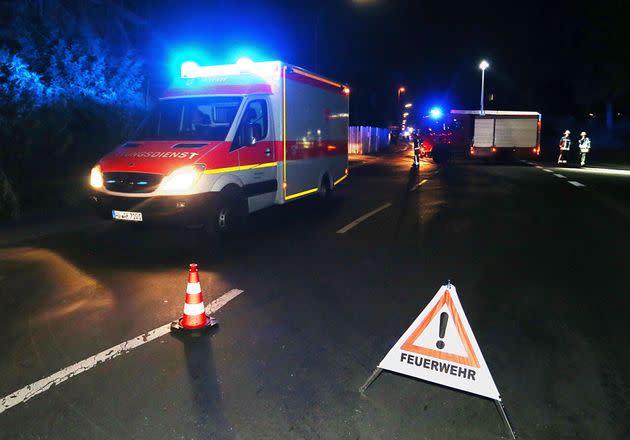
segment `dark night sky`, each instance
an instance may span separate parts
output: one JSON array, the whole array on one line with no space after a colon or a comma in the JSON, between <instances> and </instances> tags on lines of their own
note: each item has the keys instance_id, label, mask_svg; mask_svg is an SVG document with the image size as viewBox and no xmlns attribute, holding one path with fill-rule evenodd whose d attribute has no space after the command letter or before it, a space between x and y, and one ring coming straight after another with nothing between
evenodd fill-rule
<instances>
[{"instance_id":1,"label":"dark night sky","mask_svg":"<svg viewBox=\"0 0 630 440\"><path fill-rule=\"evenodd\" d=\"M480 60L485 57L492 64L486 75L488 93L495 93L496 101L487 105L494 108L535 110L560 113L588 112L604 106L600 96L592 96L594 87L589 81L598 63L620 63L614 48L598 51L602 41L630 41L627 23L630 17L626 3L615 1L594 3L538 1L516 2L496 1L470 2L348 0L311 2L287 1L189 1L184 3L168 0L154 3L150 15L158 36L151 44L157 59L171 59L195 47L205 54L209 63L232 62L241 54L250 54L255 60L281 59L349 83L352 89L351 112L354 123L386 124L395 113L396 89L400 84L408 87L407 99L414 102L419 110L426 111L432 104L440 104L445 108L477 108L479 100ZM319 43L319 51L315 50L316 38Z\"/></svg>"}]
</instances>

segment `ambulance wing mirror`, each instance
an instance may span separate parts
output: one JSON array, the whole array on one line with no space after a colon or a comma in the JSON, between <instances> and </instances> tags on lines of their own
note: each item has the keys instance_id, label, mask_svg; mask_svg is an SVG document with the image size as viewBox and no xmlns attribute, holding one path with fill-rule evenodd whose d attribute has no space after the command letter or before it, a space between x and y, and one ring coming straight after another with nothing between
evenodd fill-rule
<instances>
[{"instance_id":1,"label":"ambulance wing mirror","mask_svg":"<svg viewBox=\"0 0 630 440\"><path fill-rule=\"evenodd\" d=\"M256 134L255 125L253 124L246 124L245 126L244 141L244 145L248 146L253 145L255 145L257 140L256 138Z\"/></svg>"},{"instance_id":2,"label":"ambulance wing mirror","mask_svg":"<svg viewBox=\"0 0 630 440\"><path fill-rule=\"evenodd\" d=\"M236 135L232 146L230 151L233 151L239 148L244 147L255 145L257 140L255 136L255 129L252 124L244 123L239 128Z\"/></svg>"}]
</instances>

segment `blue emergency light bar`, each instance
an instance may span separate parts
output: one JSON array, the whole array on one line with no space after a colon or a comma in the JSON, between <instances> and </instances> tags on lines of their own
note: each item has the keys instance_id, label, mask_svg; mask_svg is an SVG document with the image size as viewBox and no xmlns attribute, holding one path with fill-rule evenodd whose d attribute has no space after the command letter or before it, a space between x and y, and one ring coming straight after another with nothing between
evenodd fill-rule
<instances>
[{"instance_id":1,"label":"blue emergency light bar","mask_svg":"<svg viewBox=\"0 0 630 440\"><path fill-rule=\"evenodd\" d=\"M431 118L436 119L438 119L442 117L443 116L443 112L441 108L437 107L435 107L431 109L429 113L430 113Z\"/></svg>"},{"instance_id":2,"label":"blue emergency light bar","mask_svg":"<svg viewBox=\"0 0 630 440\"><path fill-rule=\"evenodd\" d=\"M269 76L278 75L280 71L281 62L277 61L255 62L248 58L243 57L237 60L235 64L218 65L208 66L201 66L193 61L187 61L181 64L180 75L184 79L234 75L251 74L262 76Z\"/></svg>"}]
</instances>

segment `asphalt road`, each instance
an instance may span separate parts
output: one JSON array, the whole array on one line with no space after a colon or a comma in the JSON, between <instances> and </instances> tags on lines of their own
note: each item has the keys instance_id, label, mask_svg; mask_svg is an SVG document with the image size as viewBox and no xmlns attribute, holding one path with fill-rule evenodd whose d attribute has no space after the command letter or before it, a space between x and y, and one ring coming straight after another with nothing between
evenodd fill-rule
<instances>
[{"instance_id":1,"label":"asphalt road","mask_svg":"<svg viewBox=\"0 0 630 440\"><path fill-rule=\"evenodd\" d=\"M179 339L167 334L93 367L0 413L0 439L119 439L483 439L507 437L502 421L490 400L391 373L383 373L363 397L357 390L382 358L440 287L450 278L456 289L520 439L618 439L630 437L629 325L630 176L612 172L541 168L526 164L486 165L462 162L439 169L425 162L418 173L410 170L411 157L404 153L383 157L356 168L328 206L308 199L253 215L247 235L225 244L208 241L200 231L97 222L38 234L15 236L0 248L0 398L100 352L167 323L182 313L188 262L198 262L206 304L235 288L244 291L215 313L221 327L209 336ZM341 235L336 232L363 215L391 203Z\"/></svg>"}]
</instances>

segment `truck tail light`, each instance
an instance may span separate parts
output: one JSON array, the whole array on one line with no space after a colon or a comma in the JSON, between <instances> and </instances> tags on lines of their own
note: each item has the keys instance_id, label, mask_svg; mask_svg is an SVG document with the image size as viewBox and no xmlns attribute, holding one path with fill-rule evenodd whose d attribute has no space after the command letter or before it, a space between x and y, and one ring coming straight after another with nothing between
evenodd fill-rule
<instances>
[{"instance_id":1,"label":"truck tail light","mask_svg":"<svg viewBox=\"0 0 630 440\"><path fill-rule=\"evenodd\" d=\"M497 152L497 148L496 147L492 147L491 150L492 153L496 153Z\"/></svg>"},{"instance_id":2,"label":"truck tail light","mask_svg":"<svg viewBox=\"0 0 630 440\"><path fill-rule=\"evenodd\" d=\"M470 155L474 155L475 154L475 150L474 147L470 147L470 151L469 149Z\"/></svg>"}]
</instances>

